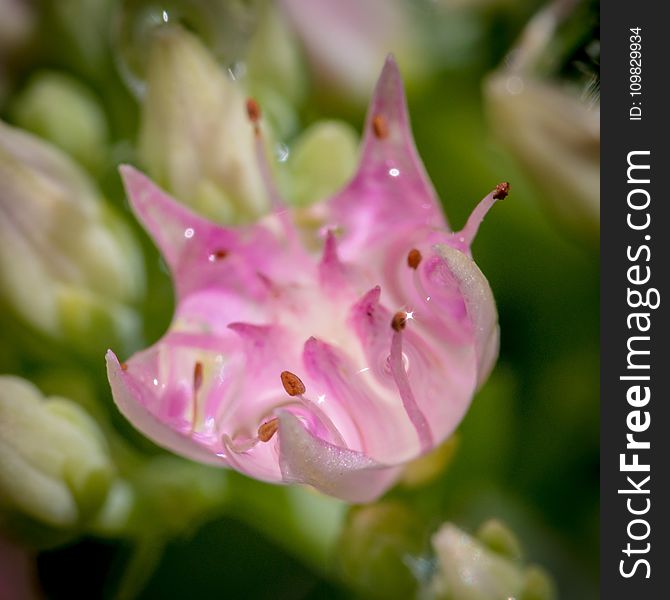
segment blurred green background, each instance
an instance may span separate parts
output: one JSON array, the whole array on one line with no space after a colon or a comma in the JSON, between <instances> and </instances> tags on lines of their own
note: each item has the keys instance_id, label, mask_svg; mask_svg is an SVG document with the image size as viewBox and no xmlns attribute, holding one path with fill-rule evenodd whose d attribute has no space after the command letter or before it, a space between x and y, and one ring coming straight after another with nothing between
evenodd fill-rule
<instances>
[{"instance_id":1,"label":"blurred green background","mask_svg":"<svg viewBox=\"0 0 670 600\"><path fill-rule=\"evenodd\" d=\"M30 379L44 394L64 396L85 407L105 434L121 485L131 489L137 504L131 519L117 529L86 519L64 528L41 523L0 499L0 526L10 538L31 549L43 595L50 598L177 598L207 593L221 597L288 598L410 597L434 572L430 536L446 520L472 533L488 519L498 518L517 534L528 560L542 566L555 581L559 597L577 600L597 597L599 553L599 271L597 209L587 205L600 191L582 182L597 180L598 133L582 131L597 122L598 6L596 2L554 2L557 25L535 51L519 43L532 18L547 7L539 1L472 0L371 3L373 19L399 28L368 35L360 18L353 12L351 40L364 39L378 52L395 51L404 77L416 143L453 228L460 228L477 201L500 181L511 181L513 193L490 213L480 230L472 253L495 293L500 318L501 348L498 364L451 441L443 467L426 482L398 485L376 506L350 509L248 480L243 477L169 457L137 434L115 410L104 371L103 353L116 339L102 326L94 336L76 330L71 336L46 334L19 313L5 289L0 300L0 372ZM170 280L156 250L129 213L116 169L120 161L147 165L138 148L145 78L153 30L164 13L198 37L225 71L232 72L268 109L278 155L289 154L275 165L280 177L291 178L291 156L302 131L321 119L343 119L360 132L373 80L347 81L347 70L328 79L312 60L318 55L284 3L167 0L145 1L85 0L40 1L0 0L0 118L57 145L82 167L141 245L147 292L128 301L139 318L138 336L125 341L133 351L157 340L169 324L173 303ZM517 77L555 90L550 102L524 96L517 123L492 90L491 79ZM277 67L272 26L279 18L296 57ZM519 132L531 127L546 157ZM522 52L533 53L531 65L517 66ZM328 31L328 22L312 22L313 29ZM339 53L354 61L343 40ZM387 22L378 11L397 10Z\"/></svg>"}]
</instances>

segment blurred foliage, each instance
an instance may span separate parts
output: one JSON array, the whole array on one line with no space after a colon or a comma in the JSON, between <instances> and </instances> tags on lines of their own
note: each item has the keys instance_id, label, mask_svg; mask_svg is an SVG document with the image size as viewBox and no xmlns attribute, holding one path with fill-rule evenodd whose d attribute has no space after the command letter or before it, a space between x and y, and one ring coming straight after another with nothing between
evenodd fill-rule
<instances>
[{"instance_id":1,"label":"blurred foliage","mask_svg":"<svg viewBox=\"0 0 670 600\"><path fill-rule=\"evenodd\" d=\"M111 399L98 346L110 345L107 339L95 339L95 350L85 354L27 330L1 311L0 371L30 379L46 394L68 397L95 418L117 463L118 482L98 523L38 555L40 580L48 598L179 597L203 594L260 598L349 598L354 590L363 597L404 597L432 574L428 536L447 520L472 533L489 518L501 519L515 531L527 556L553 574L561 597L578 600L596 597L598 576L599 344L599 262L595 243L584 243L545 212L527 172L498 144L484 110L482 81L500 65L541 2L420 0L405 7L417 22L425 51L431 53L431 71L409 80L408 98L417 145L454 229L461 226L475 203L498 181L511 181L512 194L492 211L481 228L473 252L494 293L500 314L501 352L496 370L475 399L436 474L397 486L378 506L351 508L338 535L345 508L338 503L321 506L310 491L288 491L170 457L143 439L118 415ZM271 54L249 40L258 22L278 44L284 44L260 2L176 1L38 0L30 3L23 37L0 43L0 118L47 138L84 165L141 242L147 270L147 296L138 303L146 342L156 341L168 325L173 304L170 280L155 248L129 214L115 166L136 159L146 29L164 7L179 11L179 21L202 39L223 66L243 77L245 53L249 47L259 96L277 97L273 120L292 119L291 125L275 128L282 148L296 157L277 166L281 182L299 173L319 179L319 163L309 152L310 137L297 137L305 129L313 136L335 136L336 151L350 146L352 134L341 125L331 131L307 129L320 118L339 118L359 129L365 109L356 98L338 97L318 86L303 61L282 49L303 77L271 81L277 74ZM589 90L597 70L598 18L595 2L585 2L555 37L543 75ZM309 190L295 187L297 202L312 201ZM500 545L514 545L499 532L488 532ZM62 128L72 121L77 143ZM322 182L326 192L336 183ZM335 546L339 559L328 556Z\"/></svg>"}]
</instances>

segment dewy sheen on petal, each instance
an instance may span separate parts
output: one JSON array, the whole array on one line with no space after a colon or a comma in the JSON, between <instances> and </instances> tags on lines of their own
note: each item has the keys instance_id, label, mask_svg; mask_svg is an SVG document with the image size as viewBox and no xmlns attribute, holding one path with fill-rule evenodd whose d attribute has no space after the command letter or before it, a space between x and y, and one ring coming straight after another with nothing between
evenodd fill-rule
<instances>
[{"instance_id":1,"label":"dewy sheen on petal","mask_svg":"<svg viewBox=\"0 0 670 600\"><path fill-rule=\"evenodd\" d=\"M248 105L267 193L273 197L273 211L255 223L235 228L222 227L190 212L132 167L121 168L131 207L163 253L174 280L177 307L168 332L152 346L120 364L110 351L107 372L119 410L141 431L158 444L195 460L228 466L257 479L278 483L303 483L353 503L374 500L394 483L404 464L440 444L456 428L494 362L498 346L497 313L488 284L470 256L470 245L484 214L496 199L497 189L484 198L462 232L450 232L414 146L399 72L392 58L387 59L370 108L358 171L349 184L319 208L323 224L318 237L299 230L295 214L283 203L263 163L262 112L252 100Z\"/></svg>"},{"instance_id":2,"label":"dewy sheen on petal","mask_svg":"<svg viewBox=\"0 0 670 600\"><path fill-rule=\"evenodd\" d=\"M397 475L398 468L389 468L376 462L362 453L333 445L311 435L294 415L287 411L282 411L279 418L280 422L279 432L281 448L280 464L284 481L310 484L325 493L339 497L350 502L362 503L372 501L391 484Z\"/></svg>"}]
</instances>

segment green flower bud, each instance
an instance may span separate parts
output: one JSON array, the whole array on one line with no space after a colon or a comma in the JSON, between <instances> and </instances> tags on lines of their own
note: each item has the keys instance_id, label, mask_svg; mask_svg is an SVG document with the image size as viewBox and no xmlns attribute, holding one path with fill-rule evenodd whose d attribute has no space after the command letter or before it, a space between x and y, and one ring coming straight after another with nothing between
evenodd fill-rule
<instances>
[{"instance_id":1,"label":"green flower bud","mask_svg":"<svg viewBox=\"0 0 670 600\"><path fill-rule=\"evenodd\" d=\"M114 472L105 441L95 422L80 406L66 399L55 397L45 398L36 387L27 381L13 376L0 376L0 508L15 511L45 525L57 528L72 528L92 517L105 501Z\"/></svg>"},{"instance_id":2,"label":"green flower bud","mask_svg":"<svg viewBox=\"0 0 670 600\"><path fill-rule=\"evenodd\" d=\"M62 152L33 136L0 122L0 179L3 183L0 193L0 269L1 297L13 312L42 334L71 344L85 351L119 343L130 352L139 337L139 319L129 305L140 298L144 290L144 273L140 251L125 224L102 200L85 174Z\"/></svg>"},{"instance_id":3,"label":"green flower bud","mask_svg":"<svg viewBox=\"0 0 670 600\"><path fill-rule=\"evenodd\" d=\"M140 156L151 176L180 200L214 220L227 223L248 221L265 211L269 204L262 182L254 149L254 135L246 110L244 93L238 84L230 80L205 47L195 36L176 26L166 26L155 30L150 52L147 75L147 89L142 111L139 145Z\"/></svg>"},{"instance_id":4,"label":"green flower bud","mask_svg":"<svg viewBox=\"0 0 670 600\"><path fill-rule=\"evenodd\" d=\"M358 137L354 129L348 124L338 121L319 121L303 132L293 146L288 161L289 181L287 185L286 195L296 205L303 206L327 198L338 190L353 176L358 158Z\"/></svg>"},{"instance_id":5,"label":"green flower bud","mask_svg":"<svg viewBox=\"0 0 670 600\"><path fill-rule=\"evenodd\" d=\"M246 56L247 73L253 92L257 93L256 86L260 85L271 88L277 93L294 102L301 101L306 91L306 80L304 68L297 41L291 32L285 17L273 3L267 3L263 8L257 28L252 37Z\"/></svg>"},{"instance_id":6,"label":"green flower bud","mask_svg":"<svg viewBox=\"0 0 670 600\"><path fill-rule=\"evenodd\" d=\"M487 546L491 550L499 554L515 560L520 560L522 557L522 551L520 543L513 531L500 521L496 519L491 519L483 524L479 529L477 533L477 538Z\"/></svg>"},{"instance_id":7,"label":"green flower bud","mask_svg":"<svg viewBox=\"0 0 670 600\"><path fill-rule=\"evenodd\" d=\"M104 161L108 140L108 129L106 117L98 101L90 90L77 80L64 74L46 71L33 75L28 85L14 101L11 113L17 125L55 144L93 172L99 171Z\"/></svg>"}]
</instances>

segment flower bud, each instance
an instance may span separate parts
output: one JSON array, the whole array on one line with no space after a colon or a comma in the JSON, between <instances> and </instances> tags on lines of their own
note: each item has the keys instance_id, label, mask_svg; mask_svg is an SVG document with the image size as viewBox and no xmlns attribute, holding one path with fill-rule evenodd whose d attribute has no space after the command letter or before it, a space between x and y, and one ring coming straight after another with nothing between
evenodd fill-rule
<instances>
[{"instance_id":1,"label":"flower bud","mask_svg":"<svg viewBox=\"0 0 670 600\"><path fill-rule=\"evenodd\" d=\"M358 155L358 138L353 128L344 122L334 121L320 121L308 128L298 139L292 148L288 163L290 182L287 191L287 195L295 205L304 206L331 196L343 186L354 174Z\"/></svg>"},{"instance_id":2,"label":"flower bud","mask_svg":"<svg viewBox=\"0 0 670 600\"><path fill-rule=\"evenodd\" d=\"M105 500L114 471L104 439L94 420L78 405L66 399L55 397L45 398L33 384L21 378L7 375L0 377L0 505L5 509L16 511L41 523L56 528L70 528L93 516Z\"/></svg>"},{"instance_id":3,"label":"flower bud","mask_svg":"<svg viewBox=\"0 0 670 600\"><path fill-rule=\"evenodd\" d=\"M548 3L533 17L524 29L516 47L507 57L505 66L491 76L485 84L485 96L493 129L504 148L511 153L538 191L538 195L559 222L584 239L591 240L598 237L600 202L600 119L596 49L583 48L590 57L594 65L582 64L579 71L593 71L585 82L581 93L576 83L559 82L557 73L551 78L546 67L560 65L560 56L556 56L556 49L562 47L560 28L570 30L570 24L578 30L597 27L597 16L589 13L589 3Z\"/></svg>"},{"instance_id":4,"label":"flower bud","mask_svg":"<svg viewBox=\"0 0 670 600\"><path fill-rule=\"evenodd\" d=\"M139 319L129 305L143 294L144 274L140 251L125 224L101 199L86 175L62 152L33 136L0 122L0 180L3 184L0 193L0 278L3 298L14 312L42 334L70 343L80 350L99 349L99 345L110 345L117 341L130 349L135 345L139 336Z\"/></svg>"},{"instance_id":5,"label":"flower bud","mask_svg":"<svg viewBox=\"0 0 670 600\"><path fill-rule=\"evenodd\" d=\"M542 570L535 566L525 567L518 558L520 551L515 536L500 523L490 521L481 528L480 536L487 540L482 542L449 523L444 524L431 539L437 560L437 570L430 585L435 598L454 600L504 600L511 598L542 600L549 600L555 597L553 585L550 579ZM503 549L502 553L497 552L493 547Z\"/></svg>"},{"instance_id":6,"label":"flower bud","mask_svg":"<svg viewBox=\"0 0 670 600\"><path fill-rule=\"evenodd\" d=\"M247 73L255 96L259 86L272 88L275 92L293 102L299 102L303 97L306 90L306 78L297 42L289 28L285 17L275 4L268 3L263 8L256 30L251 38L246 57Z\"/></svg>"},{"instance_id":7,"label":"flower bud","mask_svg":"<svg viewBox=\"0 0 670 600\"><path fill-rule=\"evenodd\" d=\"M499 554L515 560L520 560L522 556L522 552L520 543L515 534L503 523L496 519L491 519L480 526L477 535L478 539L486 545L491 550Z\"/></svg>"},{"instance_id":8,"label":"flower bud","mask_svg":"<svg viewBox=\"0 0 670 600\"><path fill-rule=\"evenodd\" d=\"M599 227L600 193L599 151L600 141L599 110L582 102L577 95L554 84L507 73L495 74L487 83L486 92L489 113L496 135L506 149L510 151L540 193L539 197L546 201L548 207L560 222L587 237L597 235Z\"/></svg>"},{"instance_id":9,"label":"flower bud","mask_svg":"<svg viewBox=\"0 0 670 600\"><path fill-rule=\"evenodd\" d=\"M108 129L105 115L95 96L79 81L67 75L56 72L45 71L33 75L28 85L16 98L13 105L12 116L17 125L51 142L69 154L81 164L94 172L100 169L104 160L108 141Z\"/></svg>"},{"instance_id":10,"label":"flower bud","mask_svg":"<svg viewBox=\"0 0 670 600\"><path fill-rule=\"evenodd\" d=\"M142 110L139 153L150 174L181 201L214 220L225 223L246 221L262 213L269 204L263 187L254 150L254 137L245 106L245 96L238 84L232 82L198 39L180 27L166 26L155 31L150 51L147 75L147 91Z\"/></svg>"}]
</instances>

